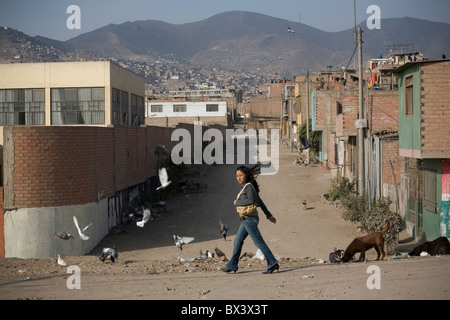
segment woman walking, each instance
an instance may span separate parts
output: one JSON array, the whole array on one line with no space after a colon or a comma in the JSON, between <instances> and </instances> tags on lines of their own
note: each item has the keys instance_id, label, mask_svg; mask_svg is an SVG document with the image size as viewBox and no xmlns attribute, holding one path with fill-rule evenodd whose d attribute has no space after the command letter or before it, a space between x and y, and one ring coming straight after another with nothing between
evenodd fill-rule
<instances>
[{"instance_id":1,"label":"woman walking","mask_svg":"<svg viewBox=\"0 0 450 320\"><path fill-rule=\"evenodd\" d=\"M280 268L278 262L264 241L258 228L259 218L256 206L260 207L269 221L275 224L276 220L269 211L259 195L259 186L255 179L260 170L260 163L251 168L243 166L238 167L235 172L237 181L244 186L238 196L234 203L238 210L240 217L241 223L236 235L234 242L234 247L233 254L230 260L222 270L225 272L236 272L238 269L238 263L244 241L249 234L258 249L260 249L267 262L267 271L262 273L269 274ZM245 207L251 211L244 214L239 208Z\"/></svg>"}]
</instances>

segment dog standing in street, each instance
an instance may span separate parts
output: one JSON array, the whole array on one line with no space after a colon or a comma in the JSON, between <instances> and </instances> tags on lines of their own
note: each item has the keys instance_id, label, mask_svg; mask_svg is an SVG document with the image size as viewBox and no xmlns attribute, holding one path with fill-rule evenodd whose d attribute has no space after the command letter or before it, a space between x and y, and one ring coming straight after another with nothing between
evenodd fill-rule
<instances>
[{"instance_id":1,"label":"dog standing in street","mask_svg":"<svg viewBox=\"0 0 450 320\"><path fill-rule=\"evenodd\" d=\"M362 237L358 237L353 240L346 249L343 257L341 262L348 262L356 253L360 252L358 262L365 260L365 252L371 248L375 248L377 255L377 260L379 260L381 254L381 260L383 260L385 255L384 246L384 239L383 235L387 232L390 226L390 222L387 220L384 230L380 232L375 232Z\"/></svg>"}]
</instances>

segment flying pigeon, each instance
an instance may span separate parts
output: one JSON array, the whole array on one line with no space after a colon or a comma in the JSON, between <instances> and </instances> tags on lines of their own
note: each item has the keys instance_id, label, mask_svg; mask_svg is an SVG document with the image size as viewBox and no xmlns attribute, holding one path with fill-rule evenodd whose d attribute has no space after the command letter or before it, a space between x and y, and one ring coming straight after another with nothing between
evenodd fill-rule
<instances>
[{"instance_id":1,"label":"flying pigeon","mask_svg":"<svg viewBox=\"0 0 450 320\"><path fill-rule=\"evenodd\" d=\"M306 150L306 149L310 148L310 144L308 139L305 138L304 141L305 146L300 148L300 151Z\"/></svg>"},{"instance_id":2,"label":"flying pigeon","mask_svg":"<svg viewBox=\"0 0 450 320\"><path fill-rule=\"evenodd\" d=\"M84 234L85 233L83 232L93 224L91 223L88 225L82 230L80 229L77 218L74 216L73 215L73 219L79 235L82 240L87 240L90 238Z\"/></svg>"},{"instance_id":3,"label":"flying pigeon","mask_svg":"<svg viewBox=\"0 0 450 320\"><path fill-rule=\"evenodd\" d=\"M136 224L136 225L140 227L144 227L145 224L150 220L151 214L150 209L146 208L144 208L143 213L143 217L141 221L137 221Z\"/></svg>"},{"instance_id":4,"label":"flying pigeon","mask_svg":"<svg viewBox=\"0 0 450 320\"><path fill-rule=\"evenodd\" d=\"M161 185L155 190L163 189L167 187L167 186L172 182L167 179L169 179L168 176L167 171L165 168L161 168L159 171L159 177Z\"/></svg>"},{"instance_id":5,"label":"flying pigeon","mask_svg":"<svg viewBox=\"0 0 450 320\"><path fill-rule=\"evenodd\" d=\"M226 224L221 220L220 219L218 223L219 225L219 230L226 242L226 238L228 229L228 225Z\"/></svg>"},{"instance_id":6,"label":"flying pigeon","mask_svg":"<svg viewBox=\"0 0 450 320\"><path fill-rule=\"evenodd\" d=\"M181 250L182 250L182 246L185 244L192 242L195 239L192 237L182 237L175 235L173 235L173 236L175 243L176 247L177 247Z\"/></svg>"},{"instance_id":7,"label":"flying pigeon","mask_svg":"<svg viewBox=\"0 0 450 320\"><path fill-rule=\"evenodd\" d=\"M60 238L64 240L69 240L70 238L74 239L74 238L71 234L64 232L55 232L55 236Z\"/></svg>"},{"instance_id":8,"label":"flying pigeon","mask_svg":"<svg viewBox=\"0 0 450 320\"><path fill-rule=\"evenodd\" d=\"M58 256L57 263L62 266L66 266L66 262L62 259L60 255L58 253Z\"/></svg>"},{"instance_id":9,"label":"flying pigeon","mask_svg":"<svg viewBox=\"0 0 450 320\"><path fill-rule=\"evenodd\" d=\"M116 258L117 260L118 258L118 253L115 245L113 248L104 248L102 252L102 254L99 258L100 260L104 262L105 260L109 258L114 264Z\"/></svg>"}]
</instances>

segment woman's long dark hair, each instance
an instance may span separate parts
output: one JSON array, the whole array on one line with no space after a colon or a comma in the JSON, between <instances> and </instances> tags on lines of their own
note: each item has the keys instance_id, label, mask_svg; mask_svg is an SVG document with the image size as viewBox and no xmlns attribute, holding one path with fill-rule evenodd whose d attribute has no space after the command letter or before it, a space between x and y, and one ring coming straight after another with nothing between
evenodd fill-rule
<instances>
[{"instance_id":1,"label":"woman's long dark hair","mask_svg":"<svg viewBox=\"0 0 450 320\"><path fill-rule=\"evenodd\" d=\"M256 165L250 168L249 168L245 166L241 166L236 169L236 171L240 171L243 172L246 177L246 183L250 182L254 186L256 191L259 193L259 186L256 180L256 178L259 174L260 173L261 165L262 164L258 163Z\"/></svg>"}]
</instances>

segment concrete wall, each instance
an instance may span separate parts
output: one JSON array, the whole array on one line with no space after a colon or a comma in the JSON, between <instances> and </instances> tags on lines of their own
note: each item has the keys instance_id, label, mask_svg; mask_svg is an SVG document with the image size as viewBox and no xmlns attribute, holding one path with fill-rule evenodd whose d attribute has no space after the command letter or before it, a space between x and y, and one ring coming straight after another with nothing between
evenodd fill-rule
<instances>
[{"instance_id":1,"label":"concrete wall","mask_svg":"<svg viewBox=\"0 0 450 320\"><path fill-rule=\"evenodd\" d=\"M108 201L106 198L98 202L81 205L55 207L35 208L25 208L6 211L4 215L4 223L5 257L34 258L45 258L69 255L83 255L89 253L104 236L108 234L110 226L107 207ZM91 223L93 224L84 233L90 237L87 241L81 240L78 235L73 220L73 216L76 216L81 228ZM58 238L54 236L55 231L64 231L72 234L75 238L67 241Z\"/></svg>"}]
</instances>

